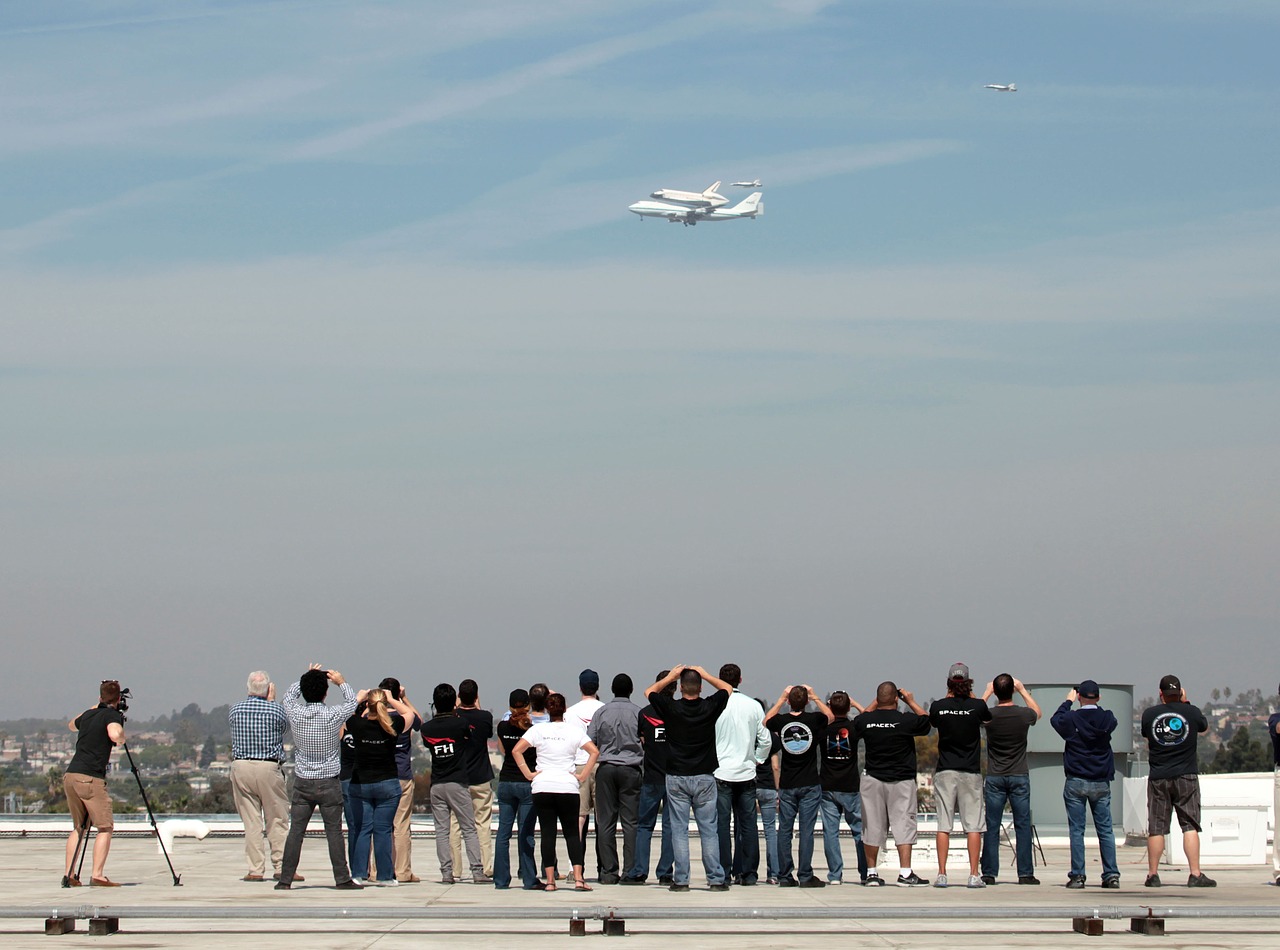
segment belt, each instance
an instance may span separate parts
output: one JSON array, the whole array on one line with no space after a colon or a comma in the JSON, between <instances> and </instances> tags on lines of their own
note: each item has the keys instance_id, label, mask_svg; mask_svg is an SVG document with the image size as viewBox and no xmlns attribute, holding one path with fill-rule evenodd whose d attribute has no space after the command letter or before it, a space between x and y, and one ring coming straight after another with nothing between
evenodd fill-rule
<instances>
[{"instance_id":1,"label":"belt","mask_svg":"<svg viewBox=\"0 0 1280 950\"><path fill-rule=\"evenodd\" d=\"M281 764L281 760L271 758L243 757L239 757L233 761L256 761L271 762L275 764Z\"/></svg>"}]
</instances>

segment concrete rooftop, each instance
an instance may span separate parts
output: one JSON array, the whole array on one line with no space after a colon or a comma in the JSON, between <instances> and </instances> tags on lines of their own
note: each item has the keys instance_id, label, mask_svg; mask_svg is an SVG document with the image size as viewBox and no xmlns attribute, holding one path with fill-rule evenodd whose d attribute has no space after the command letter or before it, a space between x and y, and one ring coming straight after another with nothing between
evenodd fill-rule
<instances>
[{"instance_id":1,"label":"concrete rooftop","mask_svg":"<svg viewBox=\"0 0 1280 950\"><path fill-rule=\"evenodd\" d=\"M308 879L288 892L276 892L269 883L244 883L243 843L237 838L177 839L172 856L183 885L176 888L153 839L117 837L108 864L108 876L124 885L117 889L61 889L63 842L54 838L0 837L0 944L7 949L107 943L114 947L271 948L416 948L455 944L564 948L573 911L592 919L611 906L626 922L626 938L605 937L599 920L588 919L583 945L625 938L631 948L669 947L673 940L694 939L698 948L774 948L836 938L840 947L911 948L1042 948L1074 943L1096 947L1156 941L1164 948L1229 947L1244 950L1280 947L1280 888L1270 886L1266 867L1208 869L1220 885L1209 891L1169 885L1159 890L1144 889L1145 851L1121 847L1122 889L1100 890L1096 852L1090 852L1089 887L1083 891L1066 891L1067 849L1047 843L1047 867L1038 866L1039 888L1006 884L981 890L845 886L819 889L784 889L763 885L720 893L707 892L695 852L692 892L674 895L664 887L597 887L585 895L566 888L550 894L470 885L438 885L432 840L414 840L414 867L424 883L356 892L334 891L322 837L307 837L300 870ZM1101 938L1073 933L1070 917L1096 908L1131 909L1142 905L1190 911L1276 911L1269 919L1168 919L1164 938L1129 934L1129 918L1107 920ZM85 905L121 908L120 932L109 937L91 936L83 918L72 935L44 936L43 916ZM139 910L166 913L206 910L220 918L134 916ZM990 920L933 916L942 910L961 913L974 909L999 915ZM1186 882L1185 868L1161 870L1166 885ZM915 869L930 880L936 871L933 860L919 857ZM719 919L701 915L728 911L759 914L757 918ZM964 860L953 852L950 878L963 880ZM900 919L872 919L866 915L889 910L905 913ZM310 919L270 918L269 914L315 913ZM489 920L448 916L458 913L496 913ZM368 911L387 915L378 919L340 918ZM821 913L853 912L850 919L823 919ZM412 919L424 909L441 917ZM794 916L769 920L776 909ZM846 839L846 874L852 856ZM668 910L686 916L663 919ZM814 859L822 863L821 841Z\"/></svg>"}]
</instances>

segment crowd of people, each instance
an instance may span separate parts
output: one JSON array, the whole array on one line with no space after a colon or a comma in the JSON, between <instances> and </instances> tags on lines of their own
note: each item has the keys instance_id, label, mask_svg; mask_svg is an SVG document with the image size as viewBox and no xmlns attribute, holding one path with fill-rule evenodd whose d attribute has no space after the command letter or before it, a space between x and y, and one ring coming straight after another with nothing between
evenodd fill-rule
<instances>
[{"instance_id":1,"label":"crowd of people","mask_svg":"<svg viewBox=\"0 0 1280 950\"><path fill-rule=\"evenodd\" d=\"M711 892L761 883L761 832L765 884L810 888L844 884L841 822L852 835L859 884L948 887L950 838L958 821L968 857L964 886L978 889L998 882L1004 808L1012 810L1017 884L1034 885L1027 737L1043 712L1024 684L1006 672L994 677L979 697L965 663L950 666L945 696L924 709L911 693L886 680L865 707L840 689L822 697L809 685L787 686L771 706L742 692L742 669L729 662L715 674L684 664L660 672L637 704L630 675L616 674L606 703L595 670L582 670L575 704L543 683L513 690L499 719L482 707L476 680L435 686L429 718L417 710L397 678L357 692L339 672L313 665L280 697L265 671L249 674L246 698L230 708L233 793L245 829L246 881L274 880L279 891L303 880L297 869L309 820L319 808L336 888L419 883L412 866L413 751L415 735L431 757L430 801L440 882L535 890L592 890L586 874L587 827L595 818L595 881L602 886L648 884L653 838L661 823L656 882L678 893L691 887L690 822L697 824L703 874ZM1191 888L1216 886L1200 867L1197 737L1209 724L1173 674L1159 682L1160 702L1142 712L1142 734L1149 746L1147 887L1161 887L1159 864L1175 813L1182 832ZM1086 887L1085 825L1090 814L1099 846L1102 889L1121 886L1109 805L1115 769L1111 740L1119 721L1101 705L1099 684L1086 679L1064 699L1049 721L1064 743L1064 800L1071 843L1067 889ZM115 886L105 875L113 819L104 781L111 749L124 742L119 682L104 681L99 704L68 724L79 736L64 784L73 821L63 886L81 885L74 860L90 826L96 828L90 885ZM911 866L917 835L917 739L935 730L939 742L933 789L937 815L937 868L930 881ZM1278 712L1268 724L1277 763L1276 808L1280 814L1280 717ZM880 873L880 856L891 833L898 856L896 872ZM822 823L826 876L819 878L813 860L818 817ZM294 780L289 790L284 773L286 729L293 736ZM503 753L496 783L487 747L495 735ZM558 846L562 839L569 871L560 873ZM1273 848L1273 881L1280 884L1280 857ZM498 812L497 835L490 833L495 798Z\"/></svg>"}]
</instances>

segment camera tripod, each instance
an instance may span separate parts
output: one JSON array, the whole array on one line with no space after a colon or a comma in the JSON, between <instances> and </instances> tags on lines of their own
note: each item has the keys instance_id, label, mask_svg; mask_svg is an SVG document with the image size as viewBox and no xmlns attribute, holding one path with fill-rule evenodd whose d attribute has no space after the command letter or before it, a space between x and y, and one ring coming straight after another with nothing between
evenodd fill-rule
<instances>
[{"instance_id":1,"label":"camera tripod","mask_svg":"<svg viewBox=\"0 0 1280 950\"><path fill-rule=\"evenodd\" d=\"M174 886L181 886L180 876L175 871L158 828L157 822L135 761L126 742L122 747L129 762L132 773L136 781L154 833L168 866ZM87 813L81 824L75 852L71 863L75 868L75 875L67 875L63 880L63 887L70 887L72 878L79 880L86 853L89 849L87 843L89 824L89 819Z\"/></svg>"}]
</instances>

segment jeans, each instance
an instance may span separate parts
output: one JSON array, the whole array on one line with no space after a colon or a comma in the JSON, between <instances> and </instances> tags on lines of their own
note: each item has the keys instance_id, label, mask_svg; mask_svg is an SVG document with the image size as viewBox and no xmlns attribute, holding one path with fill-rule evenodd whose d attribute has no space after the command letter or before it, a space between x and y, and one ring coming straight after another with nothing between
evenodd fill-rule
<instances>
[{"instance_id":1,"label":"jeans","mask_svg":"<svg viewBox=\"0 0 1280 950\"><path fill-rule=\"evenodd\" d=\"M622 871L635 864L635 844L642 776L640 767L601 762L596 769L596 849L598 876L602 883L616 883ZM621 863L618 858L617 829L620 822L622 827L623 847Z\"/></svg>"},{"instance_id":2,"label":"jeans","mask_svg":"<svg viewBox=\"0 0 1280 950\"><path fill-rule=\"evenodd\" d=\"M756 796L759 807L761 823L764 831L767 878L777 881L778 876L778 793L777 789L757 787Z\"/></svg>"},{"instance_id":3,"label":"jeans","mask_svg":"<svg viewBox=\"0 0 1280 950\"><path fill-rule=\"evenodd\" d=\"M723 864L734 880L742 879L751 882L758 880L759 856L759 840L756 819L756 784L754 778L739 783L717 780L717 821L720 856Z\"/></svg>"},{"instance_id":4,"label":"jeans","mask_svg":"<svg viewBox=\"0 0 1280 950\"><path fill-rule=\"evenodd\" d=\"M981 872L984 876L997 877L999 869L999 853L1001 842L1001 828L1006 800L1012 811L1015 834L1015 848L1017 873L1020 878L1034 876L1033 845L1031 832L1030 783L1029 774L1010 775L988 775L985 780L984 790L987 827L981 854Z\"/></svg>"},{"instance_id":5,"label":"jeans","mask_svg":"<svg viewBox=\"0 0 1280 950\"><path fill-rule=\"evenodd\" d=\"M516 828L518 865L522 886L526 889L533 889L539 879L535 857L535 841L536 813L534 809L530 782L500 781L497 788L499 815L494 860L494 887L505 889L511 884L510 842L513 826Z\"/></svg>"},{"instance_id":6,"label":"jeans","mask_svg":"<svg viewBox=\"0 0 1280 950\"><path fill-rule=\"evenodd\" d=\"M791 878L796 867L790 852L794 828L798 816L800 837L798 879L802 882L813 877L812 859L814 847L814 831L821 800L821 786L815 785L796 788L783 788L779 790L779 822L778 839L779 879Z\"/></svg>"},{"instance_id":7,"label":"jeans","mask_svg":"<svg viewBox=\"0 0 1280 950\"><path fill-rule=\"evenodd\" d=\"M1085 879L1084 831L1086 801L1091 809L1095 828L1099 843L1103 881L1119 878L1110 807L1111 787L1107 781L1092 781L1074 777L1067 777L1063 794L1067 815L1070 838L1071 865L1070 876Z\"/></svg>"},{"instance_id":8,"label":"jeans","mask_svg":"<svg viewBox=\"0 0 1280 950\"><path fill-rule=\"evenodd\" d=\"M344 803L343 808L347 831L347 850L350 867L353 871L356 866L354 860L354 844L360 832L362 813L360 805L351 797L350 790L351 781L347 779L340 782Z\"/></svg>"},{"instance_id":9,"label":"jeans","mask_svg":"<svg viewBox=\"0 0 1280 950\"><path fill-rule=\"evenodd\" d=\"M860 882L866 878L867 862L861 838L862 830L860 794L856 792L823 791L821 797L821 813L824 841L824 849L827 865L829 881L842 881L843 859L839 836L841 817L845 819L854 838Z\"/></svg>"},{"instance_id":10,"label":"jeans","mask_svg":"<svg viewBox=\"0 0 1280 950\"><path fill-rule=\"evenodd\" d=\"M349 787L349 794L361 810L360 831L351 847L353 876L362 877L367 872L371 839L377 870L377 880L385 882L394 879L393 838L394 818L400 802L401 788L399 780L394 778L384 781L366 784L352 783Z\"/></svg>"},{"instance_id":11,"label":"jeans","mask_svg":"<svg viewBox=\"0 0 1280 950\"><path fill-rule=\"evenodd\" d=\"M673 826L674 883L688 885L690 878L690 854L688 825L691 811L698 827L703 867L709 885L725 884L725 872L720 860L718 833L716 821L717 805L717 791L715 779L712 775L680 776L667 775L667 792Z\"/></svg>"},{"instance_id":12,"label":"jeans","mask_svg":"<svg viewBox=\"0 0 1280 950\"><path fill-rule=\"evenodd\" d=\"M648 877L652 835L659 816L659 808L667 802L665 779L663 783L647 782L641 786L637 827L634 864L626 873L625 877L643 880ZM672 877L674 861L672 839L672 827L668 802L663 809L660 854L656 871L659 880Z\"/></svg>"},{"instance_id":13,"label":"jeans","mask_svg":"<svg viewBox=\"0 0 1280 950\"><path fill-rule=\"evenodd\" d=\"M281 882L291 884L295 876L300 857L302 843L311 817L318 806L323 821L335 883L342 884L350 879L342 827L344 800L340 779L336 777L328 779L315 779L295 778L290 807L290 828L282 861Z\"/></svg>"}]
</instances>

